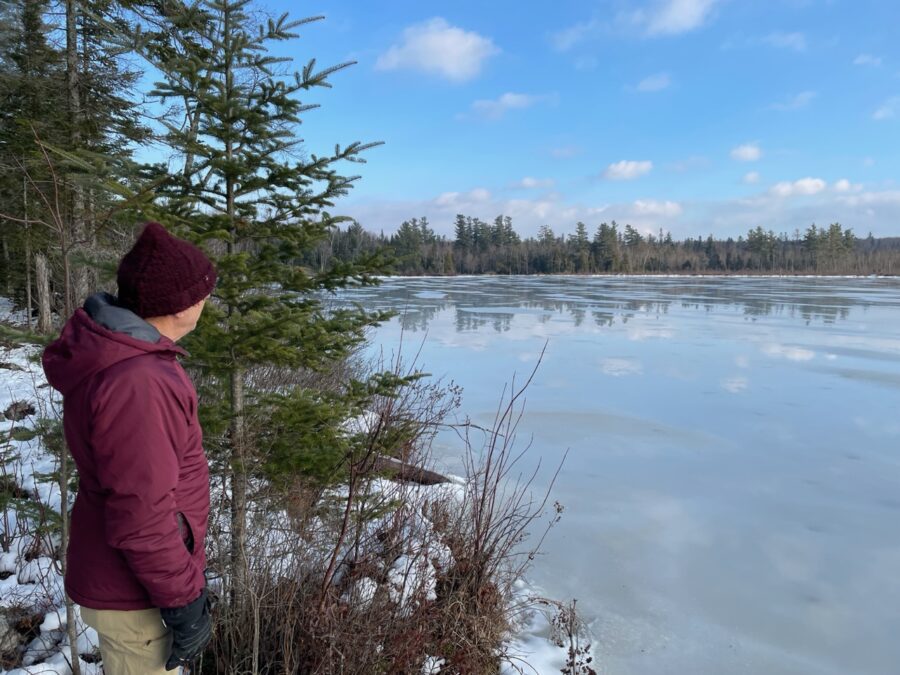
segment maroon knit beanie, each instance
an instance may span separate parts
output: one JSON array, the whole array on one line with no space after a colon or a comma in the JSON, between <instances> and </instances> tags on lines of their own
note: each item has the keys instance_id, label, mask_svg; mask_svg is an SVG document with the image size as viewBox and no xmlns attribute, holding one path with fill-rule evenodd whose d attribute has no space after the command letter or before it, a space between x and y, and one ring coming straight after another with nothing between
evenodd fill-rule
<instances>
[{"instance_id":1,"label":"maroon knit beanie","mask_svg":"<svg viewBox=\"0 0 900 675\"><path fill-rule=\"evenodd\" d=\"M133 247L122 259L118 268L119 303L144 318L169 315L189 308L210 294L216 282L216 272L212 263L198 247L184 240L174 237L158 222L148 222Z\"/></svg>"}]
</instances>

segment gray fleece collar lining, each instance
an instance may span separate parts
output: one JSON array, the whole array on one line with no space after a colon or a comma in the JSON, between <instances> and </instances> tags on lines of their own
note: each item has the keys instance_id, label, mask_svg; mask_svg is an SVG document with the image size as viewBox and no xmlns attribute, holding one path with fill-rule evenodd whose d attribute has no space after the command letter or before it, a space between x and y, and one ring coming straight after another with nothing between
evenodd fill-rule
<instances>
[{"instance_id":1,"label":"gray fleece collar lining","mask_svg":"<svg viewBox=\"0 0 900 675\"><path fill-rule=\"evenodd\" d=\"M84 304L84 309L92 320L111 331L126 334L136 339L156 344L162 336L156 328L128 309L118 306L116 298L108 293L100 292L88 297Z\"/></svg>"}]
</instances>

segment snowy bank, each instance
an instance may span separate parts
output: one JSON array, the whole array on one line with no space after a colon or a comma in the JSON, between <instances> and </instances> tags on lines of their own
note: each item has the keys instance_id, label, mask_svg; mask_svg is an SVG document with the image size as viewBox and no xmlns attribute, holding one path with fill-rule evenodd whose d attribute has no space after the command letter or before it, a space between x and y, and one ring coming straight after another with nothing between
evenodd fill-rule
<instances>
[{"instance_id":1,"label":"snowy bank","mask_svg":"<svg viewBox=\"0 0 900 675\"><path fill-rule=\"evenodd\" d=\"M0 346L0 544L0 675L49 674L67 675L72 672L62 575L58 558L60 541L50 525L61 511L60 490L55 476L59 462L41 438L47 420L57 419L61 403L45 380L39 362L40 349L33 346ZM372 576L359 572L350 543L338 551L339 564L331 581L343 601L365 609L377 596L387 598L408 613L438 598L440 578L454 563L454 554L441 536L432 504L456 504L460 512L466 508L466 482L452 475L447 483L424 485L373 477L368 490L371 504L403 504L402 549L381 552L387 574ZM502 674L566 672L566 650L554 644L552 612L544 612L530 600L539 594L519 581L515 589L515 604L534 606L519 613L521 620L505 649L509 659ZM301 558L304 547L326 550L330 543L313 535L304 542L265 527L256 530L267 535L267 544L281 550L279 570L290 570L293 557ZM101 675L97 632L84 625L77 607L74 612L77 655L84 675ZM374 542L396 522L396 511L386 511L383 516L367 521L365 541ZM435 654L422 662L422 673L440 674L447 663L443 655ZM0 297L0 321L18 325L24 317L11 312L11 305ZM330 490L329 498L338 511L347 498L347 489ZM288 513L260 513L264 523L290 520ZM225 510L214 511L213 518L222 533L228 526ZM2 412L19 403L22 410L34 408L33 414L2 416ZM313 518L309 528L327 532L320 518ZM218 497L228 499L224 488Z\"/></svg>"}]
</instances>

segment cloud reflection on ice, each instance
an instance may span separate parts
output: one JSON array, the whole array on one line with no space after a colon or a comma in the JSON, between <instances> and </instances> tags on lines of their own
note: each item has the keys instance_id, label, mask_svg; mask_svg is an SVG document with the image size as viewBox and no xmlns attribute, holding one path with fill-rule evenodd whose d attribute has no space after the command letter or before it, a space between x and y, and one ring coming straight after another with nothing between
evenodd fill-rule
<instances>
[{"instance_id":1,"label":"cloud reflection on ice","mask_svg":"<svg viewBox=\"0 0 900 675\"><path fill-rule=\"evenodd\" d=\"M764 346L762 350L766 355L778 358L785 358L792 361L796 361L800 362L812 360L815 356L815 352L808 349L797 347L778 344L769 344Z\"/></svg>"},{"instance_id":2,"label":"cloud reflection on ice","mask_svg":"<svg viewBox=\"0 0 900 675\"><path fill-rule=\"evenodd\" d=\"M618 377L642 374L643 370L641 363L633 359L615 358L601 359L600 366L601 372L612 377Z\"/></svg>"},{"instance_id":3,"label":"cloud reflection on ice","mask_svg":"<svg viewBox=\"0 0 900 675\"><path fill-rule=\"evenodd\" d=\"M727 379L722 382L722 387L729 392L735 394L745 391L748 386L748 381L746 377L736 376L738 377L732 377Z\"/></svg>"},{"instance_id":4,"label":"cloud reflection on ice","mask_svg":"<svg viewBox=\"0 0 900 675\"><path fill-rule=\"evenodd\" d=\"M636 341L642 341L652 339L672 339L675 335L674 331L668 328L651 325L634 326L630 325L627 332L629 340Z\"/></svg>"}]
</instances>

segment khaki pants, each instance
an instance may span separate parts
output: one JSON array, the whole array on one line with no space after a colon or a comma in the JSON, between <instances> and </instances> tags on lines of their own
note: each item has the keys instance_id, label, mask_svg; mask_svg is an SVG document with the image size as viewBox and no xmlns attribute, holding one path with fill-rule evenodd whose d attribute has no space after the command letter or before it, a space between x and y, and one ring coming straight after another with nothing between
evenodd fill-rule
<instances>
[{"instance_id":1,"label":"khaki pants","mask_svg":"<svg viewBox=\"0 0 900 675\"><path fill-rule=\"evenodd\" d=\"M181 670L165 671L165 665L171 646L171 632L164 626L158 609L152 609L125 611L113 610L97 610L81 606L81 615L85 623L96 630L99 635L104 675L174 675Z\"/></svg>"}]
</instances>

